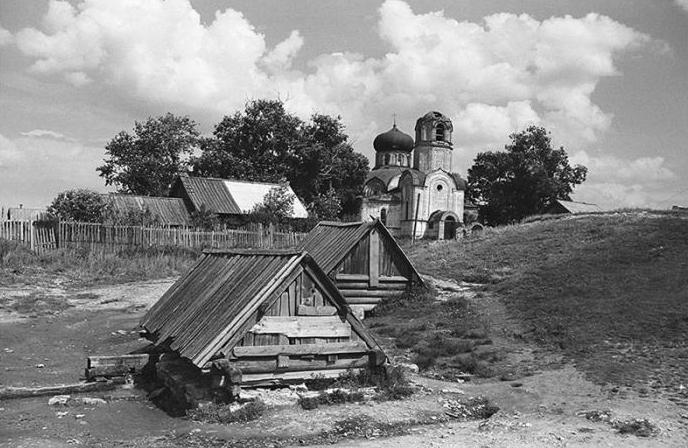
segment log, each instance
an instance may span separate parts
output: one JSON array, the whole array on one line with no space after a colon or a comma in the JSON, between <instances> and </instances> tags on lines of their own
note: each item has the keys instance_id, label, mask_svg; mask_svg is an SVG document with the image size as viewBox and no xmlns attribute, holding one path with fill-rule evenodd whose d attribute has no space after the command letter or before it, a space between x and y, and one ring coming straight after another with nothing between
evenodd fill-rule
<instances>
[{"instance_id":1,"label":"log","mask_svg":"<svg viewBox=\"0 0 688 448\"><path fill-rule=\"evenodd\" d=\"M404 291L392 290L385 290L377 289L367 290L363 290L341 289L340 291L342 295L346 298L351 296L362 297L393 297L400 296Z\"/></svg>"},{"instance_id":2,"label":"log","mask_svg":"<svg viewBox=\"0 0 688 448\"><path fill-rule=\"evenodd\" d=\"M337 314L337 308L330 306L315 306L299 305L297 311L297 315L306 316L329 316Z\"/></svg>"},{"instance_id":3,"label":"log","mask_svg":"<svg viewBox=\"0 0 688 448\"><path fill-rule=\"evenodd\" d=\"M235 367L241 370L243 377L250 374L260 373L283 372L293 372L319 370L342 369L359 368L366 367L370 362L367 354L362 356L345 358L338 358L330 363L328 357L337 355L326 355L312 359L288 357L281 354L278 358L256 359L239 359L232 362Z\"/></svg>"},{"instance_id":4,"label":"log","mask_svg":"<svg viewBox=\"0 0 688 448\"><path fill-rule=\"evenodd\" d=\"M247 374L243 376L242 386L259 386L280 384L284 382L299 381L299 382L317 377L330 378L337 378L341 375L351 371L346 369L333 369L331 370L324 370L289 372L260 373L254 374ZM359 373L362 369L353 369L353 373Z\"/></svg>"},{"instance_id":5,"label":"log","mask_svg":"<svg viewBox=\"0 0 688 448\"><path fill-rule=\"evenodd\" d=\"M351 333L351 327L349 323L341 320L338 316L320 316L316 317L296 316L265 316L256 324L249 331L255 334L282 334L290 338L331 337L350 337Z\"/></svg>"},{"instance_id":6,"label":"log","mask_svg":"<svg viewBox=\"0 0 688 448\"><path fill-rule=\"evenodd\" d=\"M396 291L403 292L408 288L409 284L408 282L403 282L383 283L381 282L375 290L392 290ZM338 289L348 289L369 290L371 289L368 283L358 282L352 282L338 281L336 282Z\"/></svg>"},{"instance_id":7,"label":"log","mask_svg":"<svg viewBox=\"0 0 688 448\"><path fill-rule=\"evenodd\" d=\"M345 297L346 302L351 305L377 305L385 299L381 297Z\"/></svg>"},{"instance_id":8,"label":"log","mask_svg":"<svg viewBox=\"0 0 688 448\"><path fill-rule=\"evenodd\" d=\"M86 382L71 384L32 388L26 387L10 387L0 388L0 400L43 396L48 395L61 395L79 393L104 391L114 389L125 382L124 378L118 378L102 382Z\"/></svg>"},{"instance_id":9,"label":"log","mask_svg":"<svg viewBox=\"0 0 688 448\"><path fill-rule=\"evenodd\" d=\"M336 281L365 282L369 282L369 276L364 274L353 274L339 273L335 275ZM409 281L406 277L400 276L380 276L379 280L382 284L387 282L392 283L396 282L401 283L406 283Z\"/></svg>"},{"instance_id":10,"label":"log","mask_svg":"<svg viewBox=\"0 0 688 448\"><path fill-rule=\"evenodd\" d=\"M347 342L343 343L316 344L294 345L279 345L257 346L250 346L234 347L233 352L234 356L238 358L251 357L267 357L281 355L302 355L306 354L317 355L333 354L362 353L366 352L368 349L365 343L361 342Z\"/></svg>"}]
</instances>

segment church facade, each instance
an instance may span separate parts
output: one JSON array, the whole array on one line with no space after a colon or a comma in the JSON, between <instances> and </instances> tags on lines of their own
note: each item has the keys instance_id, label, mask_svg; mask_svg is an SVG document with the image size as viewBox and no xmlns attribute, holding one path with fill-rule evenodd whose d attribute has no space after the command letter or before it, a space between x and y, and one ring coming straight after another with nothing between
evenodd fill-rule
<instances>
[{"instance_id":1,"label":"church facade","mask_svg":"<svg viewBox=\"0 0 688 448\"><path fill-rule=\"evenodd\" d=\"M453 126L451 121L441 113L432 110L417 120L415 128L415 139L401 131L394 125L390 130L374 138L375 164L365 182L361 213L361 220L380 219L395 236L438 239L453 239L463 222L466 181L452 171L453 146L452 141Z\"/></svg>"}]
</instances>

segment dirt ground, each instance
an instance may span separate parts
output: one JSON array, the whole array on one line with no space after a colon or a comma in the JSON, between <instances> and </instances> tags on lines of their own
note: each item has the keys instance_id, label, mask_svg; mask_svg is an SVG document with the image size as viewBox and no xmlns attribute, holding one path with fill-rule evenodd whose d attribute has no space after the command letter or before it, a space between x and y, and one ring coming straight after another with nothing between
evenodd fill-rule
<instances>
[{"instance_id":1,"label":"dirt ground","mask_svg":"<svg viewBox=\"0 0 688 448\"><path fill-rule=\"evenodd\" d=\"M105 402L64 406L48 406L50 396L0 401L0 447L154 447L231 446L305 446L380 447L458 446L475 447L538 447L575 446L688 447L688 409L665 398L615 385L600 386L589 382L573 365L563 364L555 355L547 354L513 336L518 333L518 323L510 320L497 298L473 295L470 285L438 285L446 294L462 294L472 301L497 331L491 336L496 346L507 348L509 355L503 362L524 366L527 376L475 381L451 382L411 375L420 390L410 400L329 406L308 411L296 406L297 394L286 388L277 392L257 391L268 404L268 411L255 422L223 425L198 423L182 418L172 418L147 401L145 393L134 388L83 395L101 399ZM81 377L87 355L128 353L146 344L135 331L139 318L174 281L170 279L76 290L62 288L59 283L39 286L15 285L0 287L0 386L43 386L75 382ZM450 403L482 395L501 409L488 420L459 421L445 415ZM660 431L651 437L622 434L612 427L611 420L647 419ZM319 434L331 434L345 422L363 416L372 424L366 431L341 432L338 437L323 437ZM538 369L526 369L529 364L538 365Z\"/></svg>"}]
</instances>

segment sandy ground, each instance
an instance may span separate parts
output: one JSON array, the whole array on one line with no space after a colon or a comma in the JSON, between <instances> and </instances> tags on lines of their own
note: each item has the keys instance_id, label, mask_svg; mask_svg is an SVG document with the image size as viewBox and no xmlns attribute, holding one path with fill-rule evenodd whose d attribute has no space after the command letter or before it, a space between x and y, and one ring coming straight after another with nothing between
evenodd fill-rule
<instances>
[{"instance_id":1,"label":"sandy ground","mask_svg":"<svg viewBox=\"0 0 688 448\"><path fill-rule=\"evenodd\" d=\"M1 401L0 406L0 447L67 447L77 446L176 447L197 446L194 437L212 437L228 440L247 438L266 438L266 446L285 446L284 440L297 440L293 446L303 446L298 440L332 429L337 422L350 417L365 415L381 423L402 423L421 420L429 424L409 425L401 436L381 438L373 434L366 439L341 440L337 445L344 447L540 447L575 446L688 447L688 409L658 396L640 396L633 391L593 384L572 366L551 363L560 367L535 372L531 375L506 381L494 380L478 382L451 383L413 375L412 379L422 388L413 398L403 401L332 406L306 411L295 405L296 395L286 389L275 393L261 391L270 408L259 420L244 424L218 425L203 424L169 416L148 402L142 392L132 388L88 396L106 399L104 404L92 405L48 406L48 397ZM0 287L0 386L41 386L75 382L82 376L86 355L125 353L145 345L136 332L137 321L174 281L169 279L78 290L63 289L60 285ZM497 299L486 297L476 298L469 285L438 284L446 294L464 294L481 308L483 318L491 320L492 327L500 329L492 338L496 344L510 348L510 362L526 365L535 357L542 356L540 351L511 336L519 331L518 323L510 321ZM485 396L501 409L489 420L460 422L446 417L444 404L472 396ZM659 428L659 434L650 438L619 434L609 423L589 421L584 414L592 410L603 411L613 420L648 419ZM45 304L30 312L13 312L17 299L37 296L45 298ZM60 300L68 305L55 306Z\"/></svg>"}]
</instances>

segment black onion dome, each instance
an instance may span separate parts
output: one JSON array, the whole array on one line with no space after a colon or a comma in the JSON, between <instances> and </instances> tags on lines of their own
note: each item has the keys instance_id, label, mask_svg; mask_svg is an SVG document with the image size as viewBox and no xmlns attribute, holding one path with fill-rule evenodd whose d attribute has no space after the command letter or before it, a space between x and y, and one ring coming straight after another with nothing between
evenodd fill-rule
<instances>
[{"instance_id":1,"label":"black onion dome","mask_svg":"<svg viewBox=\"0 0 688 448\"><path fill-rule=\"evenodd\" d=\"M413 150L414 144L413 138L409 135L397 129L396 124L395 124L392 129L384 133L378 135L374 140L373 144L375 151L379 152L382 151L401 151L409 153Z\"/></svg>"}]
</instances>

